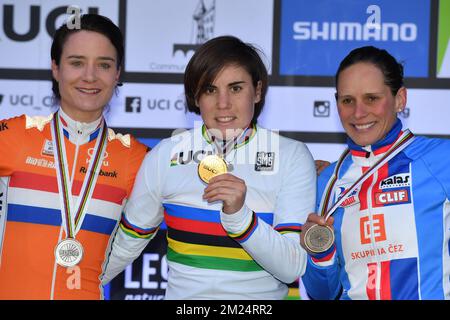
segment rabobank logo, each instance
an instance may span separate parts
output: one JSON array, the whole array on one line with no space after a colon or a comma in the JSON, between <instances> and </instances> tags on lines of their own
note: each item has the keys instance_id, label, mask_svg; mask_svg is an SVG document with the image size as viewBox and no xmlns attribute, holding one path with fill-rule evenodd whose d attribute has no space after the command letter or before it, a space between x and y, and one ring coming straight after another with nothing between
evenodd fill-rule
<instances>
[{"instance_id":1,"label":"rabobank logo","mask_svg":"<svg viewBox=\"0 0 450 320\"><path fill-rule=\"evenodd\" d=\"M325 76L334 76L340 61L354 48L367 45L373 45L387 50L405 64L405 76L410 77L428 77L429 24L430 6L430 0L418 0L414 1L402 0L393 1L385 0L381 1L365 0L354 1L340 0L317 0L313 2L308 0L282 0L282 16L280 54L280 73L284 75Z\"/></svg>"},{"instance_id":2,"label":"rabobank logo","mask_svg":"<svg viewBox=\"0 0 450 320\"><path fill-rule=\"evenodd\" d=\"M442 78L450 78L450 0L439 0L438 40L437 77Z\"/></svg>"}]
</instances>

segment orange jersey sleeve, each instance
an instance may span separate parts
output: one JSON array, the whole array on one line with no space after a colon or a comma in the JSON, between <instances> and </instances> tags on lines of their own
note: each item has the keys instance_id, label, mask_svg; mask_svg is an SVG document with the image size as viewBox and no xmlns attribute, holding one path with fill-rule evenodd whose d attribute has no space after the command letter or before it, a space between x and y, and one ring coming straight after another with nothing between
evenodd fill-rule
<instances>
[{"instance_id":1,"label":"orange jersey sleeve","mask_svg":"<svg viewBox=\"0 0 450 320\"><path fill-rule=\"evenodd\" d=\"M26 117L27 116L23 115L22 116L6 119L0 121L0 176L10 176L17 164L20 155L23 151L22 149L24 140L26 137L25 131Z\"/></svg>"}]
</instances>

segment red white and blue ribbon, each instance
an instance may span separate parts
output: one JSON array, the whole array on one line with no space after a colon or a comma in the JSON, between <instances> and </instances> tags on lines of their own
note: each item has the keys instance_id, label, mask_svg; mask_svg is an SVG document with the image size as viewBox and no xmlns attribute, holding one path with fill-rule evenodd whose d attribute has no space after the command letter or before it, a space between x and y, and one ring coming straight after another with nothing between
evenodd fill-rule
<instances>
[{"instance_id":1,"label":"red white and blue ribbon","mask_svg":"<svg viewBox=\"0 0 450 320\"><path fill-rule=\"evenodd\" d=\"M333 200L332 196L335 184L337 182L342 164L349 153L349 149L345 150L340 157L336 165L332 176L329 180L324 192L324 196L322 197L320 215L324 217L326 221L335 211L348 197L355 190L382 166L407 147L413 141L415 137L409 130L405 130L392 147L368 170L349 188L343 193L338 201L328 210Z\"/></svg>"}]
</instances>

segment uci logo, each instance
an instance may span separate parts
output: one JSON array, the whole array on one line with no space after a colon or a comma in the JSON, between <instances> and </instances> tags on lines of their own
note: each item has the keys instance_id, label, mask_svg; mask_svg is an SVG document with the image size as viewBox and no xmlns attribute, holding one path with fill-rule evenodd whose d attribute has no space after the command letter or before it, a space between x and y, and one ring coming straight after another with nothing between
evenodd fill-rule
<instances>
[{"instance_id":1,"label":"uci logo","mask_svg":"<svg viewBox=\"0 0 450 320\"><path fill-rule=\"evenodd\" d=\"M35 5L30 5L28 13L25 13L16 11L16 5L12 4L3 4L3 31L6 37L13 41L22 42L30 41L36 38L40 31L42 10L41 6ZM51 9L44 19L45 21L46 31L51 38L56 31L58 18L74 11L67 10L72 7L65 6L62 6ZM22 16L25 17L25 16L29 17L28 23L24 24L27 26L22 30L27 30L27 31L20 33L14 27L24 23ZM98 7L87 7L87 13L98 13ZM67 21L69 27L77 21Z\"/></svg>"},{"instance_id":2,"label":"uci logo","mask_svg":"<svg viewBox=\"0 0 450 320\"><path fill-rule=\"evenodd\" d=\"M193 150L186 151L188 152L182 151L178 153L177 153L171 158L171 162L170 166L183 165L189 164L193 161L195 163L200 163L203 158L208 155L212 155L214 153L211 151L199 150L194 152Z\"/></svg>"}]
</instances>

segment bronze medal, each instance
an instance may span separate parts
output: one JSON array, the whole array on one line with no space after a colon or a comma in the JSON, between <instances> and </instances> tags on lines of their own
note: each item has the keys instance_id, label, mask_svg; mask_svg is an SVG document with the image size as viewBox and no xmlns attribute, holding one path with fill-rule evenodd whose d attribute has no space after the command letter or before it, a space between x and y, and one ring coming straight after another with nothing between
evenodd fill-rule
<instances>
[{"instance_id":1,"label":"bronze medal","mask_svg":"<svg viewBox=\"0 0 450 320\"><path fill-rule=\"evenodd\" d=\"M304 237L304 243L308 250L314 253L321 253L326 251L333 245L334 241L334 233L332 229L328 226L322 226L316 224L307 230Z\"/></svg>"}]
</instances>

